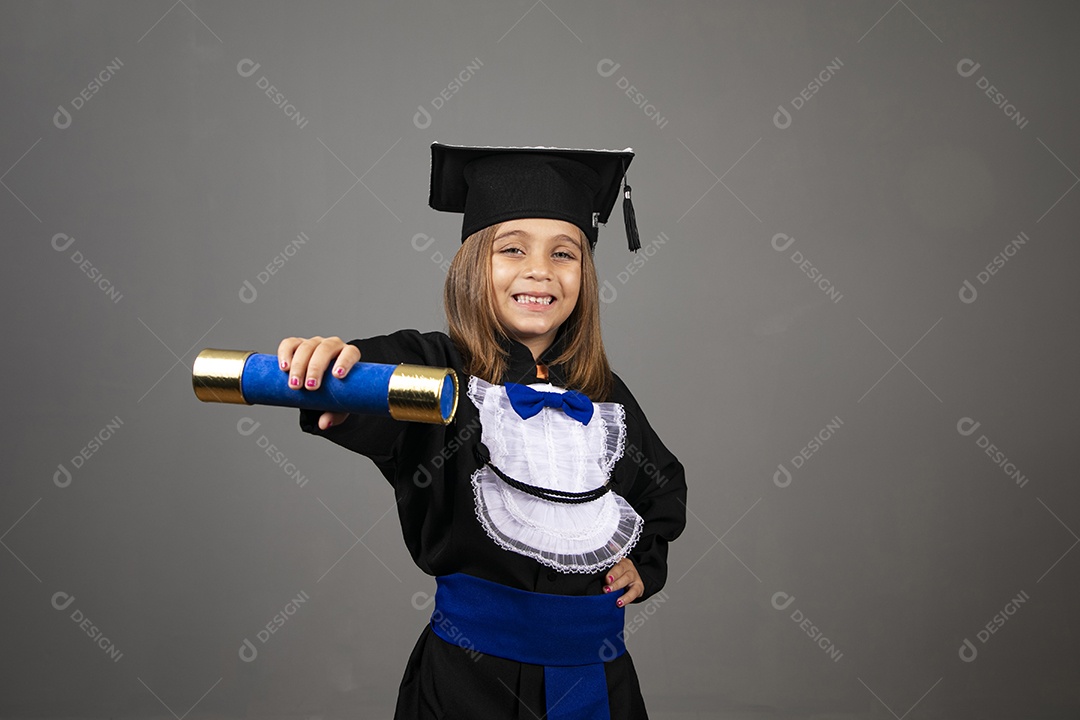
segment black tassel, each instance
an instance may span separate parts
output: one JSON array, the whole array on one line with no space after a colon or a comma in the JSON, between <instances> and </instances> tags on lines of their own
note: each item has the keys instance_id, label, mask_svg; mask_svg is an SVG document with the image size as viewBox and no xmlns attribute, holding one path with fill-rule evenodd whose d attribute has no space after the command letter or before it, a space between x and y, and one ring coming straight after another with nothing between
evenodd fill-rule
<instances>
[{"instance_id":1,"label":"black tassel","mask_svg":"<svg viewBox=\"0 0 1080 720\"><path fill-rule=\"evenodd\" d=\"M631 199L631 187L624 182L623 195L624 195L623 206L624 219L629 249L635 252L640 249L639 231L637 227L635 211Z\"/></svg>"}]
</instances>

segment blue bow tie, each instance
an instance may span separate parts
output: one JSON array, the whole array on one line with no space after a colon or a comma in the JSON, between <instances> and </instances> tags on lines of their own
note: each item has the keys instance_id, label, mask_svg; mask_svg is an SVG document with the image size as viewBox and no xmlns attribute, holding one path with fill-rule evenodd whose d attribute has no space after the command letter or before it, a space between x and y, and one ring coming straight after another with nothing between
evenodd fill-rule
<instances>
[{"instance_id":1,"label":"blue bow tie","mask_svg":"<svg viewBox=\"0 0 1080 720\"><path fill-rule=\"evenodd\" d=\"M556 392L539 391L525 385L514 383L505 383L508 398L515 412L523 419L527 419L539 413L543 407L561 408L566 414L585 425L589 423L593 414L593 404L587 395L571 390L562 393Z\"/></svg>"}]
</instances>

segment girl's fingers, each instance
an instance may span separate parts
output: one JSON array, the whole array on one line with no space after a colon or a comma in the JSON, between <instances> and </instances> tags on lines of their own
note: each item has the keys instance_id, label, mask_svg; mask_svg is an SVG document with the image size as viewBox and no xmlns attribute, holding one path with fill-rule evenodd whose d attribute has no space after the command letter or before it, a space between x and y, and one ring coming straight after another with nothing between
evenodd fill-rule
<instances>
[{"instance_id":1,"label":"girl's fingers","mask_svg":"<svg viewBox=\"0 0 1080 720\"><path fill-rule=\"evenodd\" d=\"M643 583L639 580L635 580L630 586L628 590L620 597L617 603L620 607L625 607L639 597L642 593L643 589Z\"/></svg>"},{"instance_id":2,"label":"girl's fingers","mask_svg":"<svg viewBox=\"0 0 1080 720\"><path fill-rule=\"evenodd\" d=\"M321 430L325 430L332 426L337 426L344 422L348 417L348 413L340 413L326 412L319 416L318 426Z\"/></svg>"},{"instance_id":3,"label":"girl's fingers","mask_svg":"<svg viewBox=\"0 0 1080 720\"><path fill-rule=\"evenodd\" d=\"M358 348L353 345L346 344L340 352L334 365L331 371L334 377L342 378L346 376L354 364L359 361L361 354Z\"/></svg>"},{"instance_id":4,"label":"girl's fingers","mask_svg":"<svg viewBox=\"0 0 1080 720\"><path fill-rule=\"evenodd\" d=\"M626 587L626 591L620 597L621 606L624 607L642 594L644 589L644 584L631 560L624 558L609 570L605 576L605 592L615 592Z\"/></svg>"},{"instance_id":5,"label":"girl's fingers","mask_svg":"<svg viewBox=\"0 0 1080 720\"><path fill-rule=\"evenodd\" d=\"M636 568L633 563L629 558L623 558L608 570L605 582L614 589L618 589L627 585L637 576Z\"/></svg>"},{"instance_id":6,"label":"girl's fingers","mask_svg":"<svg viewBox=\"0 0 1080 720\"><path fill-rule=\"evenodd\" d=\"M333 364L331 371L335 377L344 378L359 359L361 354L357 347L345 344L339 337L324 338L316 336L308 339L293 337L285 338L279 344L277 353L279 366L288 373L289 388L315 390L321 385L324 372ZM325 412L320 415L317 426L322 430L339 425L348 418L348 413Z\"/></svg>"},{"instance_id":7,"label":"girl's fingers","mask_svg":"<svg viewBox=\"0 0 1080 720\"><path fill-rule=\"evenodd\" d=\"M310 390L314 390L321 386L323 375L341 352L344 345L343 341L337 336L322 339L314 349L308 362L304 388Z\"/></svg>"},{"instance_id":8,"label":"girl's fingers","mask_svg":"<svg viewBox=\"0 0 1080 720\"><path fill-rule=\"evenodd\" d=\"M291 388L315 390L321 385L324 374L332 364L331 371L335 377L343 378L360 358L360 351L354 346L345 344L338 336L324 338L317 336L308 339L292 337L283 339L279 345L277 354L280 367L289 373L288 383Z\"/></svg>"},{"instance_id":9,"label":"girl's fingers","mask_svg":"<svg viewBox=\"0 0 1080 720\"><path fill-rule=\"evenodd\" d=\"M329 372L339 379L345 377L352 367L360 359L360 351L354 346L345 343L337 336L324 339L315 349L308 363L304 388L311 390L318 389L322 384L324 373Z\"/></svg>"},{"instance_id":10,"label":"girl's fingers","mask_svg":"<svg viewBox=\"0 0 1080 720\"><path fill-rule=\"evenodd\" d=\"M282 340L278 348L277 353L279 365L283 371L288 371L292 363L293 354L298 346L303 342L303 338L289 337Z\"/></svg>"},{"instance_id":11,"label":"girl's fingers","mask_svg":"<svg viewBox=\"0 0 1080 720\"><path fill-rule=\"evenodd\" d=\"M322 341L322 337L315 337L301 341L294 351L289 370L289 387L293 389L300 389L304 387L305 381L309 374L308 364L316 348Z\"/></svg>"}]
</instances>

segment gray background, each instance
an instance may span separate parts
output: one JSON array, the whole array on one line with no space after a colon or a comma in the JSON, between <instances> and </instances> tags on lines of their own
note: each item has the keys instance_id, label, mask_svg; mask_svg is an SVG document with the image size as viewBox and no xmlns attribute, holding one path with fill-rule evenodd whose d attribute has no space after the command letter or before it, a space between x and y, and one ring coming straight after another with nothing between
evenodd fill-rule
<instances>
[{"instance_id":1,"label":"gray background","mask_svg":"<svg viewBox=\"0 0 1080 720\"><path fill-rule=\"evenodd\" d=\"M629 608L629 641L652 718L1076 718L1080 714L1075 439L1078 416L1075 230L1080 196L1075 3L944 2L685 2L237 3L149 2L5 4L0 169L7 369L0 572L3 601L3 717L389 717L406 659L429 614L434 581L414 568L400 538L390 489L368 460L298 431L295 411L199 404L190 390L190 361L203 346L273 350L287 335L367 336L405 327L442 329L442 262L456 251L459 219L426 208L430 143L635 148L631 176L644 250L632 266L617 214L598 243L605 337L612 360L688 473L689 526L671 549L671 578L660 600ZM273 84L306 122L300 128L259 86ZM980 446L992 443L1027 481L1020 485ZM1022 118L1020 126L979 87L994 85ZM72 101L103 72L108 79L76 110ZM1009 246L1008 260L982 283L977 275ZM829 279L838 301L809 278L811 266ZM792 460L818 435L828 439L802 463Z\"/></svg>"}]
</instances>

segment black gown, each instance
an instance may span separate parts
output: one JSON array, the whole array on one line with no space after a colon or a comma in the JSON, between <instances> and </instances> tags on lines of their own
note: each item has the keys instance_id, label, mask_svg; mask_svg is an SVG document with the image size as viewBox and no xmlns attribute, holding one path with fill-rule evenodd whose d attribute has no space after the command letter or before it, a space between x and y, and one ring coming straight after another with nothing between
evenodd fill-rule
<instances>
[{"instance_id":1,"label":"black gown","mask_svg":"<svg viewBox=\"0 0 1080 720\"><path fill-rule=\"evenodd\" d=\"M606 573L559 573L529 557L501 548L487 536L477 517L470 478L478 466L472 451L481 438L480 414L467 395L468 381L457 349L445 333L402 330L393 334L351 341L361 352L361 362L418 364L453 368L458 374L459 396L455 420L447 426L397 421L387 418L351 415L342 424L323 431L316 426L320 412L300 411L300 427L306 432L318 435L372 459L394 489L404 540L417 566L430 576L464 573L528 591L569 595L603 594ZM545 716L543 667L482 654L445 642L427 624L411 654L400 685L395 720L435 719L536 720ZM616 375L612 396L603 400L622 404L625 408L626 448L611 473L612 490L627 500L644 520L641 537L628 554L645 583L644 594L627 608L628 617L637 605L658 592L666 582L668 543L679 537L685 526L686 489L683 466L659 439L625 384ZM648 718L630 652L604 664L612 720L642 720ZM533 383L546 382L565 388L561 367L545 362L558 355L561 337L539 359L548 365L548 379L539 379L533 353L519 341L504 341L511 357L503 382Z\"/></svg>"}]
</instances>

